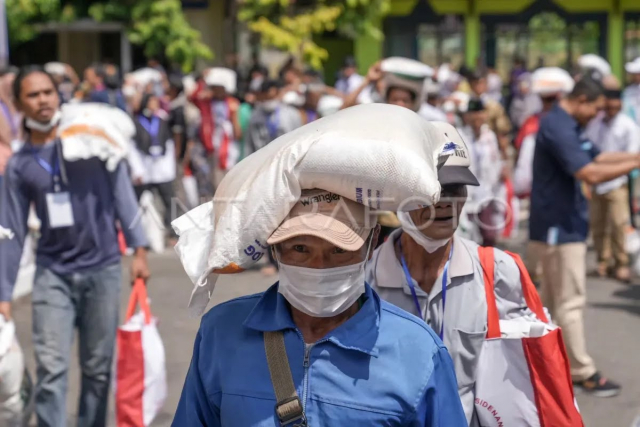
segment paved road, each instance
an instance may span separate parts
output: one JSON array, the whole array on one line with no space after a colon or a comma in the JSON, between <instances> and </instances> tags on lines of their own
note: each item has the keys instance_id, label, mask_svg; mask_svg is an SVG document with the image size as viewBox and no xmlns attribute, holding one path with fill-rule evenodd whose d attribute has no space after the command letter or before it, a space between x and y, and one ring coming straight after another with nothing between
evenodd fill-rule
<instances>
[{"instance_id":1,"label":"paved road","mask_svg":"<svg viewBox=\"0 0 640 427\"><path fill-rule=\"evenodd\" d=\"M578 401L588 427L629 427L636 415L640 413L640 285L622 285L613 281L589 279L588 288L588 308L586 312L586 320L589 349L604 374L621 382L624 387L623 395L612 399L599 399L578 395ZM190 319L184 309L192 289L173 252L151 256L151 265L153 276L149 289L153 310L160 319L160 331L165 343L169 388L169 396L163 411L153 425L159 427L169 426L180 395L183 381L190 362L193 342L199 323L197 319ZM262 278L258 272L248 272L240 275L223 277L217 285L213 303L219 303L240 295L263 291L274 280ZM30 340L31 317L28 297L17 303L14 309L18 327L18 335L26 353L30 370L34 373L34 365ZM79 381L77 365L74 360L70 375L67 409L71 420L77 412L76 406ZM122 309L126 306L127 295L122 294ZM114 425L112 411L109 425Z\"/></svg>"}]
</instances>

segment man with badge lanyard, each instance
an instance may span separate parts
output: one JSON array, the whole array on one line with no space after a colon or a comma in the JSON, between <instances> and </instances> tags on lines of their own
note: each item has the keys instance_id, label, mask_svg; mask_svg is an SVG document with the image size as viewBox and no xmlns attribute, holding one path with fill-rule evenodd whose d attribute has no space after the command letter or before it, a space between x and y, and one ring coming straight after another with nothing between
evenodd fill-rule
<instances>
[{"instance_id":1,"label":"man with badge lanyard","mask_svg":"<svg viewBox=\"0 0 640 427\"><path fill-rule=\"evenodd\" d=\"M470 169L471 156L466 144L459 135L447 135L453 139L445 145L439 157L438 177L442 188L440 201L436 205L413 211L397 213L402 227L394 231L376 251L367 266L367 282L385 300L425 320L443 340L453 358L458 386L458 391L468 423L473 427L479 426L475 414L475 381L478 362L487 331L487 307L482 267L478 255L478 245L473 241L454 235L467 197L467 185L478 186L478 181ZM522 292L519 269L512 257L495 248L495 294L501 320L529 314Z\"/></svg>"},{"instance_id":2,"label":"man with badge lanyard","mask_svg":"<svg viewBox=\"0 0 640 427\"><path fill-rule=\"evenodd\" d=\"M131 268L131 279L149 277L146 255L147 242L140 224L135 222L138 207L125 164L121 162L114 172L109 172L101 159L93 158L69 162L63 160L61 144L57 137L57 126L60 119L59 98L52 78L39 67L30 67L22 70L13 84L17 107L25 115L26 144L10 159L0 194L0 226L11 231L13 238L0 241L0 314L11 319L11 301L27 229L27 219L31 203L41 221L40 237L37 248L36 269L32 296L33 312L33 340L37 370L35 409L39 425L66 426L66 406L67 377L75 328L79 331L79 355L82 377L77 426L105 426L112 359L119 314L120 288L122 279L121 260L115 221L120 221L128 243L136 249Z\"/></svg>"},{"instance_id":3,"label":"man with badge lanyard","mask_svg":"<svg viewBox=\"0 0 640 427\"><path fill-rule=\"evenodd\" d=\"M587 350L583 314L586 303L586 267L587 239L589 232L588 204L583 192L583 184L593 186L625 175L640 166L640 155L624 152L600 152L596 146L582 137L583 129L604 108L605 100L603 87L589 77L582 77L575 85L571 93L561 100L541 119L535 147L529 228L531 250L540 256L542 275L540 294L543 304L548 307L554 322L561 327L568 354L575 389L600 397L611 397L620 393L621 387L600 374Z\"/></svg>"},{"instance_id":4,"label":"man with badge lanyard","mask_svg":"<svg viewBox=\"0 0 640 427\"><path fill-rule=\"evenodd\" d=\"M168 122L160 116L164 113L160 108L160 101L157 96L146 94L141 101L140 112L136 118L136 133L135 140L137 152L144 167L143 176L135 180L135 189L138 199L145 190L158 192L164 206L164 227L174 236L175 234L170 224L171 220L172 200L174 196L174 181L176 177L176 158L174 141L172 140Z\"/></svg>"}]
</instances>

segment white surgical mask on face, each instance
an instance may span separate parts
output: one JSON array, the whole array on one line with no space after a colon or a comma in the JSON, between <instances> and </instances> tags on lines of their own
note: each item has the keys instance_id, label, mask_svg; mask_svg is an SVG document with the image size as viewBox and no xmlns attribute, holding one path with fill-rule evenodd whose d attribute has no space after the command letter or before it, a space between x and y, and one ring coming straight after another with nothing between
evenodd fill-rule
<instances>
[{"instance_id":1,"label":"white surgical mask on face","mask_svg":"<svg viewBox=\"0 0 640 427\"><path fill-rule=\"evenodd\" d=\"M30 118L25 119L25 126L29 129L44 133L49 131L59 123L61 116L61 112L58 110L49 122L43 123L37 121Z\"/></svg>"},{"instance_id":2,"label":"white surgical mask on face","mask_svg":"<svg viewBox=\"0 0 640 427\"><path fill-rule=\"evenodd\" d=\"M447 244L450 238L435 240L437 239L432 239L426 236L417 228L408 212L397 212L397 216L404 232L411 236L413 240L425 249L428 253L432 253Z\"/></svg>"},{"instance_id":3,"label":"white surgical mask on face","mask_svg":"<svg viewBox=\"0 0 640 427\"><path fill-rule=\"evenodd\" d=\"M326 269L316 269L287 265L279 262L279 269L280 277L278 290L292 306L306 314L315 317L331 317L341 314L354 304L365 291L365 265L368 258L371 242L370 238L365 261L356 264Z\"/></svg>"}]
</instances>

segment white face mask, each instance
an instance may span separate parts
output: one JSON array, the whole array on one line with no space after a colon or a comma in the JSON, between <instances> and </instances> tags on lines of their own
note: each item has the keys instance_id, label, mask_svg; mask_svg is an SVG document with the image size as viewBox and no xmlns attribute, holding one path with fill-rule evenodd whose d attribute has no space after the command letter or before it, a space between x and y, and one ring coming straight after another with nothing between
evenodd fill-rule
<instances>
[{"instance_id":1,"label":"white face mask","mask_svg":"<svg viewBox=\"0 0 640 427\"><path fill-rule=\"evenodd\" d=\"M354 304L365 291L365 265L368 257L372 239L369 239L369 244L365 261L353 265L324 269L316 269L287 265L279 262L279 269L280 277L278 290L292 306L306 314L315 317L332 317L342 313Z\"/></svg>"},{"instance_id":2,"label":"white face mask","mask_svg":"<svg viewBox=\"0 0 640 427\"><path fill-rule=\"evenodd\" d=\"M442 239L438 240L432 239L426 236L417 228L408 212L397 212L397 216L404 232L411 236L413 240L425 249L428 253L432 253L445 245L449 242L450 238Z\"/></svg>"},{"instance_id":3,"label":"white face mask","mask_svg":"<svg viewBox=\"0 0 640 427\"><path fill-rule=\"evenodd\" d=\"M39 122L28 117L25 121L25 126L29 129L44 133L49 131L58 124L61 118L61 112L58 110L54 115L50 121L45 123Z\"/></svg>"}]
</instances>

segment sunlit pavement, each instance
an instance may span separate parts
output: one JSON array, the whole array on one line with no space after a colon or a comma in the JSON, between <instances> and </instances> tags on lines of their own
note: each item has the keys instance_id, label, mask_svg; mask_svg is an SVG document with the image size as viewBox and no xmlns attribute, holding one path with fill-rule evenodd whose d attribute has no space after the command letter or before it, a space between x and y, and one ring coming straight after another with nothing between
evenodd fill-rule
<instances>
[{"instance_id":1,"label":"sunlit pavement","mask_svg":"<svg viewBox=\"0 0 640 427\"><path fill-rule=\"evenodd\" d=\"M585 318L589 350L603 374L620 382L624 387L621 396L609 399L604 399L581 396L577 397L587 427L628 427L640 413L640 279L633 285L624 285L611 280L588 279L588 305ZM153 276L149 284L149 293L154 313L160 320L159 328L165 344L169 387L169 395L163 411L152 426L169 426L179 398L186 371L189 366L194 338L200 321L190 318L185 308L192 288L172 250L160 255L151 255L150 264ZM237 296L260 292L270 285L276 279L263 277L256 271L233 276L222 277L215 290L213 303L219 303ZM26 298L17 303L14 308L19 338L27 357L27 363L33 376L35 371L31 343L31 321L30 300ZM70 426L75 424L80 377L77 362L77 350L73 349L74 358L70 372L67 408ZM123 317L128 296L127 292L123 292L121 310ZM111 409L109 426L115 425ZM517 244L510 249L522 249L522 244Z\"/></svg>"}]
</instances>

